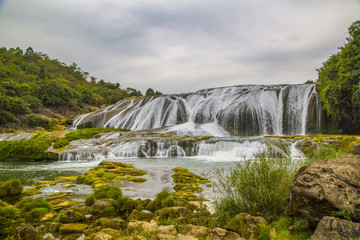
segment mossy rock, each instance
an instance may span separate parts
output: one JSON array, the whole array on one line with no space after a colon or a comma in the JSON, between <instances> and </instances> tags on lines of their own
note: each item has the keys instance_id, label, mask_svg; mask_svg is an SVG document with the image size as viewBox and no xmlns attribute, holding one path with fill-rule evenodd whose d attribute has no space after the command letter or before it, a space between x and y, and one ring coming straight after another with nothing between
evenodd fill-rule
<instances>
[{"instance_id":1,"label":"mossy rock","mask_svg":"<svg viewBox=\"0 0 360 240\"><path fill-rule=\"evenodd\" d=\"M98 225L99 224L104 228L120 229L126 229L127 225L127 221L124 220L119 217L115 218L106 218L104 217L97 220Z\"/></svg>"},{"instance_id":2,"label":"mossy rock","mask_svg":"<svg viewBox=\"0 0 360 240\"><path fill-rule=\"evenodd\" d=\"M62 187L64 188L70 188L76 186L75 184L67 184Z\"/></svg>"},{"instance_id":3,"label":"mossy rock","mask_svg":"<svg viewBox=\"0 0 360 240\"><path fill-rule=\"evenodd\" d=\"M50 202L54 208L54 210L60 210L66 208L68 208L74 205L79 203L79 202L68 200L58 199L54 199L56 200L50 201Z\"/></svg>"},{"instance_id":4,"label":"mossy rock","mask_svg":"<svg viewBox=\"0 0 360 240\"><path fill-rule=\"evenodd\" d=\"M195 192L199 193L203 191L203 190L198 184L192 183L178 183L172 188L176 191L182 191Z\"/></svg>"},{"instance_id":5,"label":"mossy rock","mask_svg":"<svg viewBox=\"0 0 360 240\"><path fill-rule=\"evenodd\" d=\"M196 196L194 193L185 191L179 191L171 193L171 195L179 197L187 201L208 201L207 199Z\"/></svg>"},{"instance_id":6,"label":"mossy rock","mask_svg":"<svg viewBox=\"0 0 360 240\"><path fill-rule=\"evenodd\" d=\"M42 193L40 189L34 188L28 188L30 189L26 189L23 193L25 195L30 196L40 194Z\"/></svg>"},{"instance_id":7,"label":"mossy rock","mask_svg":"<svg viewBox=\"0 0 360 240\"><path fill-rule=\"evenodd\" d=\"M76 180L78 176L56 176L58 177L54 177L54 181L72 181Z\"/></svg>"},{"instance_id":8,"label":"mossy rock","mask_svg":"<svg viewBox=\"0 0 360 240\"><path fill-rule=\"evenodd\" d=\"M56 199L60 199L68 196L70 194L67 192L55 192L44 198L47 201L51 201Z\"/></svg>"},{"instance_id":9,"label":"mossy rock","mask_svg":"<svg viewBox=\"0 0 360 240\"><path fill-rule=\"evenodd\" d=\"M142 211L141 211L134 209L127 219L129 221L146 221L148 222L154 218L154 214L150 212Z\"/></svg>"},{"instance_id":10,"label":"mossy rock","mask_svg":"<svg viewBox=\"0 0 360 240\"><path fill-rule=\"evenodd\" d=\"M56 184L55 181L39 181L34 184L33 185L33 186L46 185L55 185Z\"/></svg>"},{"instance_id":11,"label":"mossy rock","mask_svg":"<svg viewBox=\"0 0 360 240\"><path fill-rule=\"evenodd\" d=\"M88 227L88 225L87 224L75 223L70 223L68 224L62 224L59 229L59 232L62 234L81 233L83 233Z\"/></svg>"},{"instance_id":12,"label":"mossy rock","mask_svg":"<svg viewBox=\"0 0 360 240\"><path fill-rule=\"evenodd\" d=\"M156 212L157 215L162 219L169 220L181 217L185 217L193 212L189 209L185 207L167 207L169 208L164 208L157 211Z\"/></svg>"},{"instance_id":13,"label":"mossy rock","mask_svg":"<svg viewBox=\"0 0 360 240\"><path fill-rule=\"evenodd\" d=\"M193 138L198 141L202 141L207 140L213 138L213 136L197 136Z\"/></svg>"},{"instance_id":14,"label":"mossy rock","mask_svg":"<svg viewBox=\"0 0 360 240\"><path fill-rule=\"evenodd\" d=\"M79 212L72 210L68 209L70 210L61 211L59 214L59 222L62 223L74 223L84 221L85 218L83 214Z\"/></svg>"}]
</instances>

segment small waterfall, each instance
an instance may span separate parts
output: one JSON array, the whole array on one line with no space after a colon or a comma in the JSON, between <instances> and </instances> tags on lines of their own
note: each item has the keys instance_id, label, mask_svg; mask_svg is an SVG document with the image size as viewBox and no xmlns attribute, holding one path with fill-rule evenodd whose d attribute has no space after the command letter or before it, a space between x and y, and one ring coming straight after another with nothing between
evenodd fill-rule
<instances>
[{"instance_id":1,"label":"small waterfall","mask_svg":"<svg viewBox=\"0 0 360 240\"><path fill-rule=\"evenodd\" d=\"M90 123L96 127L125 128L136 130L153 129L167 127L175 127L180 125L188 127L193 126L191 134L202 135L195 132L207 124L221 130L216 132L225 136L230 134L244 136L279 135L289 134L294 135L305 134L309 131L316 131L320 126L320 118L315 116L320 116L318 95L314 84L301 84L299 85L278 85L266 86L258 85L236 86L201 90L193 93L178 95L167 95L155 97L146 97L123 100L107 107L78 117L74 121L73 128L83 124ZM184 133L191 130L183 128Z\"/></svg>"}]
</instances>

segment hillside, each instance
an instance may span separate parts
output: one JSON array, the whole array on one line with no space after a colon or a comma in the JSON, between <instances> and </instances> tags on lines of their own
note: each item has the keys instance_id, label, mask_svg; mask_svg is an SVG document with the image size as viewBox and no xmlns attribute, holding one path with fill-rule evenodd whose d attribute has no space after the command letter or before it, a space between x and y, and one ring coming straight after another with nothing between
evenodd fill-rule
<instances>
[{"instance_id":1,"label":"hillside","mask_svg":"<svg viewBox=\"0 0 360 240\"><path fill-rule=\"evenodd\" d=\"M79 114L95 110L101 106L114 103L122 99L134 96L142 96L141 92L133 88L121 89L119 83L114 83L106 82L102 79L99 81L88 73L81 70L76 63L68 66L56 59L51 59L46 54L39 52L35 52L30 46L25 52L19 48L13 48L7 49L3 47L0 50L0 132L6 132L16 130L31 131L45 129L63 128L58 125L68 125L71 121L70 119Z\"/></svg>"}]
</instances>

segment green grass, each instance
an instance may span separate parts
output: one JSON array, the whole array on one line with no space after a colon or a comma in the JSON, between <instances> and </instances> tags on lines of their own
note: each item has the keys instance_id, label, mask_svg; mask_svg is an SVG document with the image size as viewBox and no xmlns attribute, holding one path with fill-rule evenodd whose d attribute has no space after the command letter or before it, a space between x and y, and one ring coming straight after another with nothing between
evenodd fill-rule
<instances>
[{"instance_id":1,"label":"green grass","mask_svg":"<svg viewBox=\"0 0 360 240\"><path fill-rule=\"evenodd\" d=\"M259 159L253 160L249 160L243 163L239 163L227 173L223 170L216 171L216 182L214 185L214 190L216 194L215 201L215 216L222 225L229 219L240 213L245 212L255 216L259 213L268 220L272 220L276 219L282 215L287 205L288 192L294 173L292 162L288 159L276 159L265 157L260 157Z\"/></svg>"}]
</instances>

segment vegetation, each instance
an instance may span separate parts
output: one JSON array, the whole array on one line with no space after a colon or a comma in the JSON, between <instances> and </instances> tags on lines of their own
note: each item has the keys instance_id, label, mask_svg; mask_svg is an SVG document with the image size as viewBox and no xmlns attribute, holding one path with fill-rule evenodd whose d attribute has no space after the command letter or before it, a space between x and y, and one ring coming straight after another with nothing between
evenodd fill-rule
<instances>
[{"instance_id":1,"label":"vegetation","mask_svg":"<svg viewBox=\"0 0 360 240\"><path fill-rule=\"evenodd\" d=\"M323 108L330 119L330 126L329 131L342 131L338 128L343 128L344 132L353 133L360 132L360 50L360 20L356 20L348 29L349 37L347 38L347 42L344 47L340 47L340 51L329 58L318 71L319 75L317 82L317 89L319 93Z\"/></svg>"},{"instance_id":2,"label":"vegetation","mask_svg":"<svg viewBox=\"0 0 360 240\"><path fill-rule=\"evenodd\" d=\"M72 117L84 111L89 111L86 106L94 106L99 107L108 104L114 103L122 99L134 96L142 96L141 92L133 88L121 89L119 83L114 83L106 82L102 79L99 81L88 73L83 71L74 62L69 66L56 59L52 59L44 53L34 51L31 47L27 48L25 52L19 48L13 48L7 49L3 47L0 50L0 126L12 126L13 121L17 125L23 124L30 127L39 126L47 128L50 123L49 119L42 116L44 114L52 118L54 113L61 113ZM162 95L158 92L155 92L151 89L154 95ZM44 108L48 108L52 111L43 111Z\"/></svg>"},{"instance_id":3,"label":"vegetation","mask_svg":"<svg viewBox=\"0 0 360 240\"><path fill-rule=\"evenodd\" d=\"M287 205L287 195L292 179L294 173L291 169L290 159L274 159L263 156L258 159L245 161L244 163L238 163L235 167L231 168L229 174L222 170L217 171L215 190L218 194L215 201L216 216L220 222L225 223L226 219L233 217L238 214L244 212L255 215L259 212L269 220L276 219L282 215Z\"/></svg>"},{"instance_id":4,"label":"vegetation","mask_svg":"<svg viewBox=\"0 0 360 240\"><path fill-rule=\"evenodd\" d=\"M11 179L5 182L0 182L0 200L7 202L11 204L12 204L18 201L22 198L22 195L23 187L20 180L18 179Z\"/></svg>"}]
</instances>

